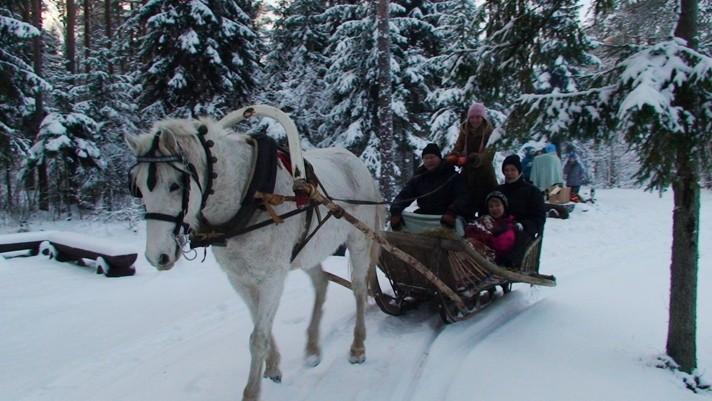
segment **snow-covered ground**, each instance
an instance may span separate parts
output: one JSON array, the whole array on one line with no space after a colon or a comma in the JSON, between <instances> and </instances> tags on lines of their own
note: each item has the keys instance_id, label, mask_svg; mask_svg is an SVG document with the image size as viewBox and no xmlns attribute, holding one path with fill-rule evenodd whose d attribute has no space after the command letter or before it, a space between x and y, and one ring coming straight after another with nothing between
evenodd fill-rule
<instances>
[{"instance_id":1,"label":"snow-covered ground","mask_svg":"<svg viewBox=\"0 0 712 401\"><path fill-rule=\"evenodd\" d=\"M367 314L367 363L351 366L347 359L354 319L353 299L347 289L331 284L322 329L323 361L312 369L303 365L303 346L313 295L307 275L297 271L290 275L274 327L282 355L283 383L263 381L262 400L279 401L361 400L365 401L576 400L696 400L712 398L712 391L694 395L671 372L653 367L657 356L664 352L667 324L672 197L635 190L600 190L597 205L579 205L569 220L547 220L541 272L557 275L558 287L545 289L516 284L513 292L471 319L444 326L435 312L424 307L400 317L385 316L371 300ZM70 400L74 401L239 400L249 367L248 338L251 328L248 312L209 253L205 263L181 261L169 272L157 272L139 255L136 277L110 278L94 274L90 268L52 261L43 256L0 259L0 400L13 401ZM712 192L702 193L698 318L698 366L708 382L712 373ZM32 229L73 230L131 245L142 254L146 234L131 232L123 226L81 222L33 223ZM346 275L345 259L333 256L326 262L331 271ZM2 225L0 232L12 232L17 228Z\"/></svg>"}]
</instances>

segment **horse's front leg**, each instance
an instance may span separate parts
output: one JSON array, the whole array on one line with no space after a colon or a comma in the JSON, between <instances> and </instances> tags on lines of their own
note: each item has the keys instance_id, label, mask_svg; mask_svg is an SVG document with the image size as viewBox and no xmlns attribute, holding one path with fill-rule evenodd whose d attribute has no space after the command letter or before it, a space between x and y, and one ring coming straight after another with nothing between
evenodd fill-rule
<instances>
[{"instance_id":1,"label":"horse's front leg","mask_svg":"<svg viewBox=\"0 0 712 401\"><path fill-rule=\"evenodd\" d=\"M323 305L325 301L328 280L322 268L320 264L306 271L312 282L315 292L315 298L310 322L307 331L307 339L305 364L312 367L317 366L321 360L320 335L320 324L323 313Z\"/></svg>"},{"instance_id":2,"label":"horse's front leg","mask_svg":"<svg viewBox=\"0 0 712 401\"><path fill-rule=\"evenodd\" d=\"M267 279L258 285L246 285L236 280L230 280L234 287L242 296L250 310L254 325L253 331L250 336L250 350L251 356L250 369L247 383L243 392L243 401L258 401L261 387L262 370L266 362L265 376L277 382L281 381L281 373L279 367L280 356L272 334L273 323L284 285L286 273L274 278Z\"/></svg>"},{"instance_id":3,"label":"horse's front leg","mask_svg":"<svg viewBox=\"0 0 712 401\"><path fill-rule=\"evenodd\" d=\"M349 241L348 246L352 270L351 278L353 291L356 303L356 323L354 329L354 336L350 351L349 361L352 363L362 363L366 360L365 349L365 340L366 336L365 319L365 310L367 302L367 276L370 260L370 249L369 242L358 233L357 238Z\"/></svg>"}]
</instances>

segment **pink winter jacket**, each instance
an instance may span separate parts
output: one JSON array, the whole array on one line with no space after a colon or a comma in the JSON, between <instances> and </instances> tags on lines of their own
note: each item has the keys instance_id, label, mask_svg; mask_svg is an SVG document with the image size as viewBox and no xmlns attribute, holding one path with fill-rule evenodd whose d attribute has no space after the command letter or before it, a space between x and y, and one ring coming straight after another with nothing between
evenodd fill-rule
<instances>
[{"instance_id":1,"label":"pink winter jacket","mask_svg":"<svg viewBox=\"0 0 712 401\"><path fill-rule=\"evenodd\" d=\"M492 230L492 235L490 238L488 246L495 250L496 255L498 259L510 252L514 246L516 238L516 235L514 227L514 220L512 216L508 215L495 220L495 225Z\"/></svg>"},{"instance_id":2,"label":"pink winter jacket","mask_svg":"<svg viewBox=\"0 0 712 401\"><path fill-rule=\"evenodd\" d=\"M487 230L484 226L480 219L474 224L467 225L465 229L465 237L474 239L486 245L490 248L495 251L496 258L500 259L511 251L515 244L516 236L514 227L515 221L511 215L507 215L495 220L494 226L492 230Z\"/></svg>"}]
</instances>

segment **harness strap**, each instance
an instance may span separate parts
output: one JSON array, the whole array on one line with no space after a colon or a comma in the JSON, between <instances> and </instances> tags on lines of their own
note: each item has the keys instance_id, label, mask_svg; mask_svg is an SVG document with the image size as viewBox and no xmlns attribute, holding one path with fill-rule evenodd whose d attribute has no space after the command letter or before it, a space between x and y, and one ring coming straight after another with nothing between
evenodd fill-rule
<instances>
[{"instance_id":1,"label":"harness strap","mask_svg":"<svg viewBox=\"0 0 712 401\"><path fill-rule=\"evenodd\" d=\"M290 262L294 261L298 255L301 251L313 237L317 232L326 222L333 215L330 211L324 219L318 219L319 223L312 232L307 235L307 231L305 231L301 239L293 248L291 257ZM308 218L308 222L312 219ZM309 228L309 223L307 225Z\"/></svg>"},{"instance_id":2,"label":"harness strap","mask_svg":"<svg viewBox=\"0 0 712 401\"><path fill-rule=\"evenodd\" d=\"M193 249L199 247L206 247L211 245L216 246L226 246L226 241L231 238L237 236L265 227L274 223L271 218L247 227L244 227L226 234L226 233L209 232L205 233L194 233L190 240L190 248ZM291 210L278 216L282 219L286 219L313 208L316 207L316 204L311 204L304 208Z\"/></svg>"}]
</instances>

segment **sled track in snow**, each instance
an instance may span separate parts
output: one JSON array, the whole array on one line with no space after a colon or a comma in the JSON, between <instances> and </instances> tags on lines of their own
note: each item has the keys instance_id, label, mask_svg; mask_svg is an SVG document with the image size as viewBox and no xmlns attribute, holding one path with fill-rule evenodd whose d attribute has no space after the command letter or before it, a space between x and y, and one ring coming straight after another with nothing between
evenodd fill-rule
<instances>
[{"instance_id":1,"label":"sled track in snow","mask_svg":"<svg viewBox=\"0 0 712 401\"><path fill-rule=\"evenodd\" d=\"M404 386L408 391L401 397L396 399L403 401L425 401L429 399L428 394L433 394L433 388L440 387L435 393L443 395L447 394L450 382L447 378L454 379L462 363L467 357L470 350L482 343L491 335L544 299L538 296L532 297L524 293L526 291L514 291L502 300L500 296L492 305L470 319L449 325L442 325L433 333L433 337L418 363L415 371L408 381L408 385ZM426 387L428 392L418 391Z\"/></svg>"},{"instance_id":2,"label":"sled track in snow","mask_svg":"<svg viewBox=\"0 0 712 401\"><path fill-rule=\"evenodd\" d=\"M438 394L438 399L442 399L472 349L485 342L489 336L522 314L541 300L541 296L522 286L504 298L500 295L493 304L469 319L450 325L442 325L436 311L427 309L426 305L401 317L394 317L383 314L374 304L369 303L366 314L368 333L366 342L367 360L363 365L351 365L348 361L348 348L352 338L354 317L353 313L337 317L322 327L322 362L316 367L306 367L302 359L293 357L283 360L285 379L280 385L265 381L265 399L291 399L297 401L327 401L335 398L327 389L341 388L338 399L342 401L432 401L432 394Z\"/></svg>"}]
</instances>

